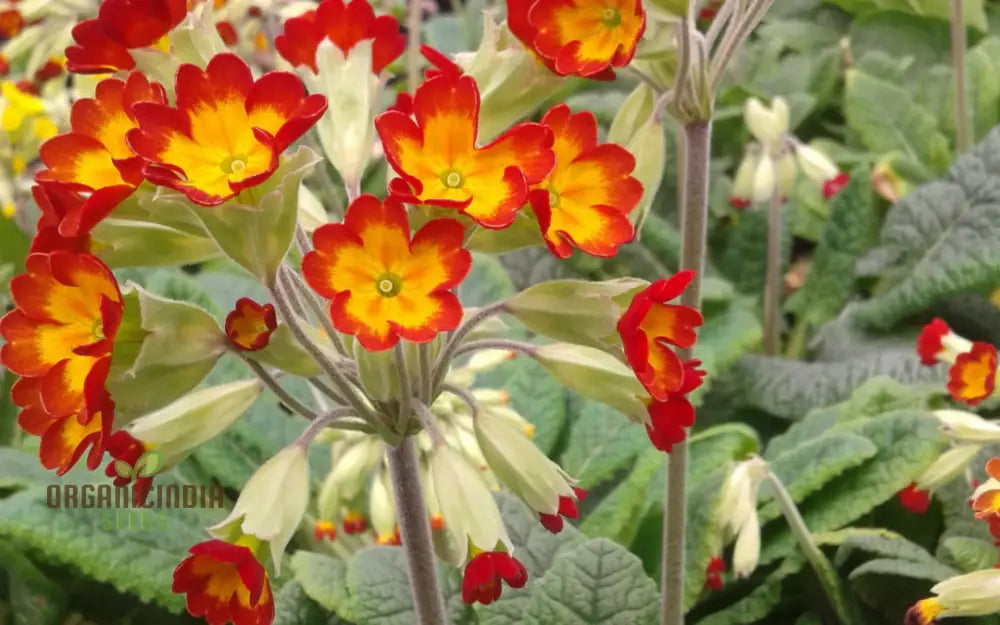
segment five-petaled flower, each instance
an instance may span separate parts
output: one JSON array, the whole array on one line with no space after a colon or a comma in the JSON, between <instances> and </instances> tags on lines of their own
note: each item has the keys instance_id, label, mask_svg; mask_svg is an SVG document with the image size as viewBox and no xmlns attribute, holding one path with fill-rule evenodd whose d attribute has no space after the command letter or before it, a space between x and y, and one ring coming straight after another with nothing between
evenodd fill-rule
<instances>
[{"instance_id":1,"label":"five-petaled flower","mask_svg":"<svg viewBox=\"0 0 1000 625\"><path fill-rule=\"evenodd\" d=\"M456 209L474 220L483 227L497 229L510 225L527 200L528 186L542 181L553 168L555 157L551 148L553 140L552 132L540 124L527 122L518 123L482 149L476 146L480 103L479 90L473 78L459 73L454 66L443 66L418 88L413 99L413 119L398 110L387 111L374 120L388 160L400 177L390 182L391 193L406 202L422 203Z\"/></svg>"},{"instance_id":2,"label":"five-petaled flower","mask_svg":"<svg viewBox=\"0 0 1000 625\"><path fill-rule=\"evenodd\" d=\"M41 187L64 186L65 190L53 190L55 194L67 199L75 191L79 201L64 201L62 205L71 207L61 216L57 227L60 236L73 237L85 235L106 216L142 182L142 161L125 142L128 131L137 127L131 108L138 102L166 103L166 95L162 85L149 81L140 72L131 72L126 80L111 78L103 80L96 86L95 98L83 98L73 104L71 112L71 131L51 138L40 146L39 157L47 167L35 176Z\"/></svg>"},{"instance_id":3,"label":"five-petaled flower","mask_svg":"<svg viewBox=\"0 0 1000 625\"><path fill-rule=\"evenodd\" d=\"M137 65L129 50L138 48L153 47L165 48L169 43L166 35L181 22L187 14L187 0L104 0L101 4L96 18L86 20L73 27L72 34L76 44L66 48L67 69L73 73L91 74L133 69Z\"/></svg>"},{"instance_id":4,"label":"five-petaled flower","mask_svg":"<svg viewBox=\"0 0 1000 625\"><path fill-rule=\"evenodd\" d=\"M172 592L185 593L187 610L193 616L204 617L209 625L223 625L231 621L236 625L269 625L274 619L274 602L267 573L252 548L259 544L253 539L248 537L245 544L233 544L220 540L209 540L192 546L189 551L191 555L174 570Z\"/></svg>"},{"instance_id":5,"label":"five-petaled flower","mask_svg":"<svg viewBox=\"0 0 1000 625\"><path fill-rule=\"evenodd\" d=\"M205 206L215 206L266 180L276 170L281 153L312 126L326 109L326 98L320 94L306 95L303 84L295 75L287 72L271 72L254 81L246 63L233 53L223 53L213 57L204 71L196 65L182 64L176 75L176 107L144 102L132 107L139 127L128 132L128 144L148 162L142 172L151 182L181 191L193 202Z\"/></svg>"},{"instance_id":6,"label":"five-petaled flower","mask_svg":"<svg viewBox=\"0 0 1000 625\"><path fill-rule=\"evenodd\" d=\"M604 79L612 77L612 68L624 67L632 60L639 40L645 29L645 13L640 0L507 0L508 23L512 32L526 47L545 60L545 64L554 72L561 75L575 75Z\"/></svg>"},{"instance_id":7,"label":"five-petaled flower","mask_svg":"<svg viewBox=\"0 0 1000 625\"><path fill-rule=\"evenodd\" d=\"M471 254L462 247L464 228L453 219L438 219L428 222L411 237L409 221L404 208L398 200L389 197L383 204L373 196L363 195L352 202L342 223L323 225L312 234L316 250L307 253L302 262L303 273L308 283L318 294L331 300L330 315L336 330L356 336L362 346L374 352L394 347L400 338L419 343L431 341L439 331L453 330L461 320L462 308L452 289L467 275L471 265Z\"/></svg>"},{"instance_id":8,"label":"five-petaled flower","mask_svg":"<svg viewBox=\"0 0 1000 625\"><path fill-rule=\"evenodd\" d=\"M476 602L487 605L495 601L501 596L502 588L502 582L513 588L521 588L527 582L528 574L522 563L505 551L481 551L472 557L466 565L463 576L462 587L462 598L467 605Z\"/></svg>"},{"instance_id":9,"label":"five-petaled flower","mask_svg":"<svg viewBox=\"0 0 1000 625\"><path fill-rule=\"evenodd\" d=\"M703 317L699 311L689 306L667 303L680 296L694 276L694 271L687 270L676 273L668 279L657 280L634 296L627 310L616 325L623 343L626 358L638 379L656 401L667 402L671 393L679 392L685 381L684 366L672 347L691 348L696 340L695 328L703 324Z\"/></svg>"},{"instance_id":10,"label":"five-petaled flower","mask_svg":"<svg viewBox=\"0 0 1000 625\"><path fill-rule=\"evenodd\" d=\"M557 533L561 532L564 526L564 518L575 519L580 515L576 503L585 500L587 494L586 490L576 487L571 487L575 497L564 496L560 496L558 502L558 509L556 514L539 513L539 518L542 525L548 530L553 533Z\"/></svg>"},{"instance_id":11,"label":"five-petaled flower","mask_svg":"<svg viewBox=\"0 0 1000 625\"><path fill-rule=\"evenodd\" d=\"M571 113L569 107L563 104L550 109L542 119L542 124L551 129L554 135L553 149L556 155L556 165L550 174L529 192L529 199L548 247L559 258L569 258L574 246L589 254L605 257L614 256L621 245L632 240L635 231L628 215L641 199L643 191L641 183L630 175L635 166L635 157L621 146L611 143L598 144L597 120L591 112Z\"/></svg>"},{"instance_id":12,"label":"five-petaled flower","mask_svg":"<svg viewBox=\"0 0 1000 625\"><path fill-rule=\"evenodd\" d=\"M949 379L947 387L954 400L971 405L979 403L992 395L996 385L998 361L997 348L991 344L977 341L972 342L953 332L943 320L936 318L925 325L917 341L917 352L923 364L932 365L941 362L950 364Z\"/></svg>"},{"instance_id":13,"label":"five-petaled flower","mask_svg":"<svg viewBox=\"0 0 1000 625\"><path fill-rule=\"evenodd\" d=\"M43 466L57 469L61 475L69 470L89 446L87 465L92 470L99 464L113 417L113 406L105 387L111 361L112 345L123 315L123 300L116 281L110 270L94 256L58 251L47 254L30 254L26 260L26 273L11 279L10 289L16 308L0 320L0 333L7 341L0 350L0 361L12 372L21 376L11 392L14 403L22 408L18 422L25 431L41 437L40 456Z\"/></svg>"},{"instance_id":14,"label":"five-petaled flower","mask_svg":"<svg viewBox=\"0 0 1000 625\"><path fill-rule=\"evenodd\" d=\"M986 470L990 478L976 489L972 498L972 506L975 511L976 518L987 521L994 537L1000 540L1000 458L991 458L986 465Z\"/></svg>"},{"instance_id":15,"label":"five-petaled flower","mask_svg":"<svg viewBox=\"0 0 1000 625\"><path fill-rule=\"evenodd\" d=\"M690 360L683 363L683 382L678 390L668 392L666 400L652 400L647 407L648 419L646 426L648 438L655 448L665 452L671 452L673 446L686 439L686 429L694 425L696 411L686 395L702 385L705 371L698 368L702 363L698 360Z\"/></svg>"},{"instance_id":16,"label":"five-petaled flower","mask_svg":"<svg viewBox=\"0 0 1000 625\"><path fill-rule=\"evenodd\" d=\"M398 21L390 15L375 16L373 9L367 0L351 0L345 4L343 0L322 0L316 9L308 11L303 15L285 20L283 33L275 38L275 48L291 65L308 67L317 74L316 54L319 44L325 39L330 40L346 57L359 42L370 40L372 44L372 70L376 75L401 55L405 47L405 36L401 34Z\"/></svg>"},{"instance_id":17,"label":"five-petaled flower","mask_svg":"<svg viewBox=\"0 0 1000 625\"><path fill-rule=\"evenodd\" d=\"M270 304L258 304L249 298L243 297L236 301L234 309L227 316L225 322L225 331L232 345L237 349L243 351L256 351L262 349L268 345L271 335L277 326L277 322L274 305Z\"/></svg>"}]
</instances>

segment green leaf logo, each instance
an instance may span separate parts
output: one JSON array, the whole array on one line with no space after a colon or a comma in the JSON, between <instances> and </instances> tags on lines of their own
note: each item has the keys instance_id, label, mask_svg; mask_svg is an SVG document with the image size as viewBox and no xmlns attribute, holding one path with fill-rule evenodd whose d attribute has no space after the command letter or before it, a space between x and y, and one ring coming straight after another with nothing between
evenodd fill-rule
<instances>
[{"instance_id":1,"label":"green leaf logo","mask_svg":"<svg viewBox=\"0 0 1000 625\"><path fill-rule=\"evenodd\" d=\"M162 455L158 452L154 450L150 450L141 455L136 461L134 467L123 460L116 460L113 464L115 473L122 478L129 480L136 478L151 478L162 469Z\"/></svg>"},{"instance_id":2,"label":"green leaf logo","mask_svg":"<svg viewBox=\"0 0 1000 625\"><path fill-rule=\"evenodd\" d=\"M132 468L126 461L122 460L115 460L113 464L114 470L117 475L123 478L128 479L132 479Z\"/></svg>"}]
</instances>

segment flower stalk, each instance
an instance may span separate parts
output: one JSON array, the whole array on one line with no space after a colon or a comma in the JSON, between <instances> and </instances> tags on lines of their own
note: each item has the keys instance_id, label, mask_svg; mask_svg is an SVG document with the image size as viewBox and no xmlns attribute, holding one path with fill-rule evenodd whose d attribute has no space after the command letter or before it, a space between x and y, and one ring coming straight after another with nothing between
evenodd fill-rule
<instances>
[{"instance_id":1,"label":"flower stalk","mask_svg":"<svg viewBox=\"0 0 1000 625\"><path fill-rule=\"evenodd\" d=\"M402 546L406 552L409 575L417 625L447 625L447 619L435 565L435 559L427 510L424 499L413 437L407 437L396 447L389 447L387 455L395 499Z\"/></svg>"},{"instance_id":2,"label":"flower stalk","mask_svg":"<svg viewBox=\"0 0 1000 625\"><path fill-rule=\"evenodd\" d=\"M966 93L966 59L967 37L964 14L963 0L951 0L950 28L951 50L951 62L953 71L954 105L956 144L956 151L959 156L970 150L970 133Z\"/></svg>"},{"instance_id":3,"label":"flower stalk","mask_svg":"<svg viewBox=\"0 0 1000 625\"><path fill-rule=\"evenodd\" d=\"M765 353L770 356L778 355L780 348L780 304L782 288L781 269L782 206L781 190L777 184L773 186L768 211L768 221L766 249L766 263L764 292L763 297L764 315L763 341Z\"/></svg>"}]
</instances>

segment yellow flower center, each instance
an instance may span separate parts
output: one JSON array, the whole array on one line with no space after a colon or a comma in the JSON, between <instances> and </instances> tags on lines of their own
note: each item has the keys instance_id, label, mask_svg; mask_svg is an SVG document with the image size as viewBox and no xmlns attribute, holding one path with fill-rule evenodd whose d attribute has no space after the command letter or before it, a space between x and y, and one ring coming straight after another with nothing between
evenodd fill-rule
<instances>
[{"instance_id":1,"label":"yellow flower center","mask_svg":"<svg viewBox=\"0 0 1000 625\"><path fill-rule=\"evenodd\" d=\"M227 174L241 174L246 170L247 166L246 157L242 155L234 155L222 162L220 166L223 172Z\"/></svg>"},{"instance_id":2,"label":"yellow flower center","mask_svg":"<svg viewBox=\"0 0 1000 625\"><path fill-rule=\"evenodd\" d=\"M557 208L559 204L560 198L559 193L555 190L550 188L548 192L548 196L550 208Z\"/></svg>"},{"instance_id":3,"label":"yellow flower center","mask_svg":"<svg viewBox=\"0 0 1000 625\"><path fill-rule=\"evenodd\" d=\"M463 176L458 172L454 170L449 170L441 175L441 180L444 185L450 188L460 188L463 183Z\"/></svg>"},{"instance_id":4,"label":"yellow flower center","mask_svg":"<svg viewBox=\"0 0 1000 625\"><path fill-rule=\"evenodd\" d=\"M91 330L91 334L95 340L101 340L107 337L104 336L103 325L104 321L103 318L99 316L93 321Z\"/></svg>"},{"instance_id":5,"label":"yellow flower center","mask_svg":"<svg viewBox=\"0 0 1000 625\"><path fill-rule=\"evenodd\" d=\"M601 16L601 19L604 25L608 28L614 28L619 26L622 21L621 15L618 9L611 7L603 9Z\"/></svg>"},{"instance_id":6,"label":"yellow flower center","mask_svg":"<svg viewBox=\"0 0 1000 625\"><path fill-rule=\"evenodd\" d=\"M380 296L391 298L398 295L401 289L401 280L399 276L391 272L385 272L376 279L376 289Z\"/></svg>"}]
</instances>

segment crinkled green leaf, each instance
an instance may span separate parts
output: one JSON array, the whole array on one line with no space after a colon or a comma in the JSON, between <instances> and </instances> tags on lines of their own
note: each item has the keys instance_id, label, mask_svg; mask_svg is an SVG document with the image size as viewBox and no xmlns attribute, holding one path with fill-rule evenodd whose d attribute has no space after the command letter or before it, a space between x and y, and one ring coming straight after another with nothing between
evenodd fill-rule
<instances>
[{"instance_id":1,"label":"crinkled green leaf","mask_svg":"<svg viewBox=\"0 0 1000 625\"><path fill-rule=\"evenodd\" d=\"M877 447L862 435L840 432L832 432L811 440L779 455L769 462L771 469L785 486L794 502L799 503L850 468L857 467L877 454ZM781 515L780 509L774 500L763 505L759 511L761 522L765 522Z\"/></svg>"},{"instance_id":2,"label":"crinkled green leaf","mask_svg":"<svg viewBox=\"0 0 1000 625\"><path fill-rule=\"evenodd\" d=\"M863 464L845 472L838 478L800 504L800 510L807 526L813 532L823 532L838 529L856 520L883 503L893 498L897 492L909 484L939 456L945 444L938 430L938 421L928 413L910 410L900 410L883 414L875 418L850 422L838 426L834 431L860 435L874 443L878 450L875 456ZM777 522L765 528L765 543L762 553L762 562L769 562L794 550L794 539L785 527Z\"/></svg>"},{"instance_id":3,"label":"crinkled green leaf","mask_svg":"<svg viewBox=\"0 0 1000 625\"><path fill-rule=\"evenodd\" d=\"M836 317L843 306L853 294L855 278L853 271L856 260L876 242L876 233L880 222L873 200L869 177L864 169L859 168L852 173L851 182L830 201L830 214L815 252L805 284L786 302L785 307L814 327Z\"/></svg>"},{"instance_id":4,"label":"crinkled green leaf","mask_svg":"<svg viewBox=\"0 0 1000 625\"><path fill-rule=\"evenodd\" d=\"M944 179L923 185L895 204L888 213L880 237L880 245L859 261L858 271L864 274L879 274L889 281L875 296L859 305L855 312L861 323L880 328L889 328L901 319L951 296L1000 284L1000 248L993 243L1000 234L1000 199L986 190L1000 183L1000 156L1000 129L992 132L972 151L959 159Z\"/></svg>"},{"instance_id":5,"label":"crinkled green leaf","mask_svg":"<svg viewBox=\"0 0 1000 625\"><path fill-rule=\"evenodd\" d=\"M903 384L928 383L944 383L942 369L921 365L914 348L909 350L892 350L866 354L847 360L831 362L805 362L789 359L752 355L746 355L740 358L731 370L731 383L739 384L743 392L741 396L749 405L780 417L793 420L801 419L812 409L829 405L845 400L854 390L872 377L885 376Z\"/></svg>"},{"instance_id":6,"label":"crinkled green leaf","mask_svg":"<svg viewBox=\"0 0 1000 625\"><path fill-rule=\"evenodd\" d=\"M574 398L570 405L570 428L566 447L560 458L560 465L571 475L577 478L582 488L589 488L611 477L617 471L629 465L640 451L649 444L643 427L629 421L617 411L596 402Z\"/></svg>"},{"instance_id":7,"label":"crinkled green leaf","mask_svg":"<svg viewBox=\"0 0 1000 625\"><path fill-rule=\"evenodd\" d=\"M739 357L759 344L762 336L762 326L757 315L754 311L755 302L746 298L731 301L722 314L710 315L699 332L699 339L694 348L694 357L701 360L708 374L703 385L692 394L692 400L697 404L704 393L708 391L714 379L728 370Z\"/></svg>"},{"instance_id":8,"label":"crinkled green leaf","mask_svg":"<svg viewBox=\"0 0 1000 625\"><path fill-rule=\"evenodd\" d=\"M969 111L974 138L983 138L1000 120L1000 48L1000 38L993 36L984 39L969 49L966 57L969 97Z\"/></svg>"},{"instance_id":9,"label":"crinkled green leaf","mask_svg":"<svg viewBox=\"0 0 1000 625\"><path fill-rule=\"evenodd\" d=\"M44 484L58 479L55 474L47 470L42 466L37 454L19 450L9 447L0 447L0 488L20 488L34 484Z\"/></svg>"},{"instance_id":10,"label":"crinkled green leaf","mask_svg":"<svg viewBox=\"0 0 1000 625\"><path fill-rule=\"evenodd\" d=\"M913 65L929 66L936 63L946 63L948 59L949 41L948 23L895 12L869 11L858 16L851 22L849 35L852 52L858 60L876 52L898 60L903 59L912 60ZM872 8L873 0L860 0L860 3ZM843 4L842 0L831 0L837 4Z\"/></svg>"},{"instance_id":11,"label":"crinkled green leaf","mask_svg":"<svg viewBox=\"0 0 1000 625\"><path fill-rule=\"evenodd\" d=\"M492 256L475 253L473 257L473 263L470 272L462 282L458 290L460 298L465 306L478 307L495 302L510 296L515 292L514 285L500 261Z\"/></svg>"},{"instance_id":12,"label":"crinkled green leaf","mask_svg":"<svg viewBox=\"0 0 1000 625\"><path fill-rule=\"evenodd\" d=\"M559 555L544 576L532 587L529 600L525 606L524 621L526 625L638 625L651 625L656 622L659 611L659 600L655 583L645 575L640 559L609 539L599 538L590 540Z\"/></svg>"},{"instance_id":13,"label":"crinkled green leaf","mask_svg":"<svg viewBox=\"0 0 1000 625\"><path fill-rule=\"evenodd\" d=\"M924 548L910 541L903 536L892 531L868 528L848 528L843 535L834 558L834 564L839 567L847 563L855 554L860 552L873 554L894 560L901 560L924 564L938 564L937 560Z\"/></svg>"},{"instance_id":14,"label":"crinkled green leaf","mask_svg":"<svg viewBox=\"0 0 1000 625\"><path fill-rule=\"evenodd\" d=\"M794 555L785 560L745 596L727 607L697 621L696 625L746 625L758 622L769 614L781 602L782 584L786 578L798 572L803 568L805 561L803 557L798 555Z\"/></svg>"},{"instance_id":15,"label":"crinkled green leaf","mask_svg":"<svg viewBox=\"0 0 1000 625\"><path fill-rule=\"evenodd\" d=\"M721 533L718 529L718 519L721 509L723 484L731 468L731 463L727 461L718 466L697 488L688 487L686 520L684 608L686 612L693 606L704 587L707 576L707 566L712 558L721 554L723 547Z\"/></svg>"},{"instance_id":16,"label":"crinkled green leaf","mask_svg":"<svg viewBox=\"0 0 1000 625\"><path fill-rule=\"evenodd\" d=\"M951 536L943 540L940 546L940 551L943 560L950 563L962 573L968 573L993 567L997 562L997 556L995 544L976 538L961 536Z\"/></svg>"},{"instance_id":17,"label":"crinkled green leaf","mask_svg":"<svg viewBox=\"0 0 1000 625\"><path fill-rule=\"evenodd\" d=\"M764 208L760 210L748 210L736 214L733 224L722 233L717 241L712 241L710 247L716 267L743 293L761 293L763 288L766 265L766 252L768 211ZM782 229L781 262L782 272L786 267L791 248L790 229L786 227ZM791 206L786 204L782 213L783 223L787 224L791 217Z\"/></svg>"},{"instance_id":18,"label":"crinkled green leaf","mask_svg":"<svg viewBox=\"0 0 1000 625\"><path fill-rule=\"evenodd\" d=\"M950 152L947 139L940 131L936 117L916 102L906 90L899 86L855 69L849 69L846 73L846 84L843 108L848 126L856 132L865 147L879 155L898 151L926 168L928 177L945 169L950 159Z\"/></svg>"},{"instance_id":19,"label":"crinkled green leaf","mask_svg":"<svg viewBox=\"0 0 1000 625\"><path fill-rule=\"evenodd\" d=\"M293 554L290 562L295 581L299 584L306 595L329 612L334 612L345 618L349 616L350 605L346 582L347 564L342 560L319 553L301 550Z\"/></svg>"},{"instance_id":20,"label":"crinkled green leaf","mask_svg":"<svg viewBox=\"0 0 1000 625\"><path fill-rule=\"evenodd\" d=\"M0 540L0 570L6 569L9 577L8 590L13 616L12 625L58 625L63 622L67 600L65 593L60 585L46 576L28 557L8 541Z\"/></svg>"},{"instance_id":21,"label":"crinkled green leaf","mask_svg":"<svg viewBox=\"0 0 1000 625\"><path fill-rule=\"evenodd\" d=\"M916 566L912 560L881 558L868 561L853 570L848 577L853 581L860 577L867 575L880 575L902 577L938 582L957 575L958 571L936 562L922 562Z\"/></svg>"},{"instance_id":22,"label":"crinkled green leaf","mask_svg":"<svg viewBox=\"0 0 1000 625\"><path fill-rule=\"evenodd\" d=\"M322 607L312 600L298 581L287 581L275 592L275 614L273 625L347 625L346 621L341 620L335 616L328 615Z\"/></svg>"},{"instance_id":23,"label":"crinkled green leaf","mask_svg":"<svg viewBox=\"0 0 1000 625\"><path fill-rule=\"evenodd\" d=\"M650 447L638 456L630 473L589 513L580 527L581 531L591 537L607 537L625 545L630 545L644 516L648 487L657 472L661 470L665 461L663 452Z\"/></svg>"}]
</instances>

